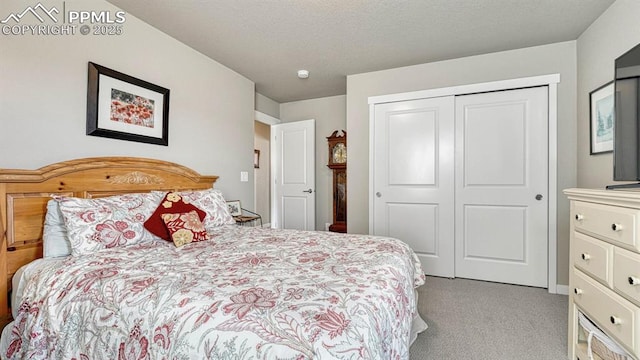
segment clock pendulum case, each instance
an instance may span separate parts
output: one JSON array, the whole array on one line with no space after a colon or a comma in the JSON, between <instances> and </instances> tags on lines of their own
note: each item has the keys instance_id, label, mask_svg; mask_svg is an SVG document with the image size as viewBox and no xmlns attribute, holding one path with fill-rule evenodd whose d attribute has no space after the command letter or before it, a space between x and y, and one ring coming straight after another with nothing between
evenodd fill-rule
<instances>
[{"instance_id":1,"label":"clock pendulum case","mask_svg":"<svg viewBox=\"0 0 640 360\"><path fill-rule=\"evenodd\" d=\"M342 135L337 135L340 131L336 129L331 136L327 137L329 154L328 167L333 170L333 223L329 226L329 230L334 232L347 233L347 178L346 174L347 160L347 133L342 129Z\"/></svg>"}]
</instances>

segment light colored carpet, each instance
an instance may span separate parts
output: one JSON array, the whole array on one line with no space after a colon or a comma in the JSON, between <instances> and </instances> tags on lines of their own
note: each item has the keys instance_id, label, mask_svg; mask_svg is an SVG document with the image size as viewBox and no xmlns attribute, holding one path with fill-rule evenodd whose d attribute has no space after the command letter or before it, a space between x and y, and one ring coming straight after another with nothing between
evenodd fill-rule
<instances>
[{"instance_id":1,"label":"light colored carpet","mask_svg":"<svg viewBox=\"0 0 640 360\"><path fill-rule=\"evenodd\" d=\"M567 360L567 331L568 297L563 295L550 295L546 289L471 280L428 277L425 285L419 287L419 312L430 328L419 335L410 350L411 360L429 359L502 360Z\"/></svg>"}]
</instances>

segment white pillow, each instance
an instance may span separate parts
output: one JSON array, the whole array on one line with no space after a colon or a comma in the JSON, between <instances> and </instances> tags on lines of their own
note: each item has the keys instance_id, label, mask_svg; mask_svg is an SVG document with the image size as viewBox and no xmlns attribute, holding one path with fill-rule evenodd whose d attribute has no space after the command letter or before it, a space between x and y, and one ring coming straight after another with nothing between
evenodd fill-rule
<instances>
[{"instance_id":1,"label":"white pillow","mask_svg":"<svg viewBox=\"0 0 640 360\"><path fill-rule=\"evenodd\" d=\"M118 195L104 198L90 199L67 197L59 197L55 198L59 203L60 210L63 216L71 246L72 255L77 256L92 253L99 250L130 245L158 238L146 230L142 224L155 210L164 196L165 192L153 192L151 193L139 193Z\"/></svg>"},{"instance_id":2,"label":"white pillow","mask_svg":"<svg viewBox=\"0 0 640 360\"><path fill-rule=\"evenodd\" d=\"M47 210L45 218L43 234L43 258L48 258L65 257L71 254L71 244L68 237L67 229L65 225L63 216L60 210L58 201L54 199L48 201L47 206Z\"/></svg>"}]
</instances>

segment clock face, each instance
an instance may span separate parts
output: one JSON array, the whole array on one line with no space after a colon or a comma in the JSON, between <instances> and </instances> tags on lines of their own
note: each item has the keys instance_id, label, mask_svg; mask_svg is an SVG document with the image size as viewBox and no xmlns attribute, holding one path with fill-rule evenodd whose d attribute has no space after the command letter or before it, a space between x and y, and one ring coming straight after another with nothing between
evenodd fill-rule
<instances>
[{"instance_id":1,"label":"clock face","mask_svg":"<svg viewBox=\"0 0 640 360\"><path fill-rule=\"evenodd\" d=\"M339 164L346 163L347 159L347 153L346 148L344 143L339 143L334 146L332 154L333 159L333 163L337 163Z\"/></svg>"}]
</instances>

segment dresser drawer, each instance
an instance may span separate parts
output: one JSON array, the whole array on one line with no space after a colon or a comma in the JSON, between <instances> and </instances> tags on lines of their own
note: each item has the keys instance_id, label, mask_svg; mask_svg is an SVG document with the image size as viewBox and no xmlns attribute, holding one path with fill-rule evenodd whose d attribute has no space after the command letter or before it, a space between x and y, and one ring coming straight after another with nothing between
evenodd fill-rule
<instances>
[{"instance_id":1,"label":"dresser drawer","mask_svg":"<svg viewBox=\"0 0 640 360\"><path fill-rule=\"evenodd\" d=\"M636 304L640 305L640 255L620 248L615 248L614 253L614 260L615 268L613 272L613 285L615 290Z\"/></svg>"},{"instance_id":2,"label":"dresser drawer","mask_svg":"<svg viewBox=\"0 0 640 360\"><path fill-rule=\"evenodd\" d=\"M635 332L638 324L638 320L640 313L639 309L629 302L589 277L589 276L574 268L572 274L572 285L574 293L572 297L576 305L602 328L607 334L616 339L630 350L637 356L640 354L639 334Z\"/></svg>"},{"instance_id":3,"label":"dresser drawer","mask_svg":"<svg viewBox=\"0 0 640 360\"><path fill-rule=\"evenodd\" d=\"M611 268L614 246L610 244L583 234L575 232L574 239L571 249L572 262L574 266L579 268L587 273L611 286L612 283Z\"/></svg>"},{"instance_id":4,"label":"dresser drawer","mask_svg":"<svg viewBox=\"0 0 640 360\"><path fill-rule=\"evenodd\" d=\"M616 242L620 245L632 249L640 249L636 235L636 230L640 214L640 210L636 209L620 207L576 201L572 220L577 231L587 233Z\"/></svg>"}]
</instances>

